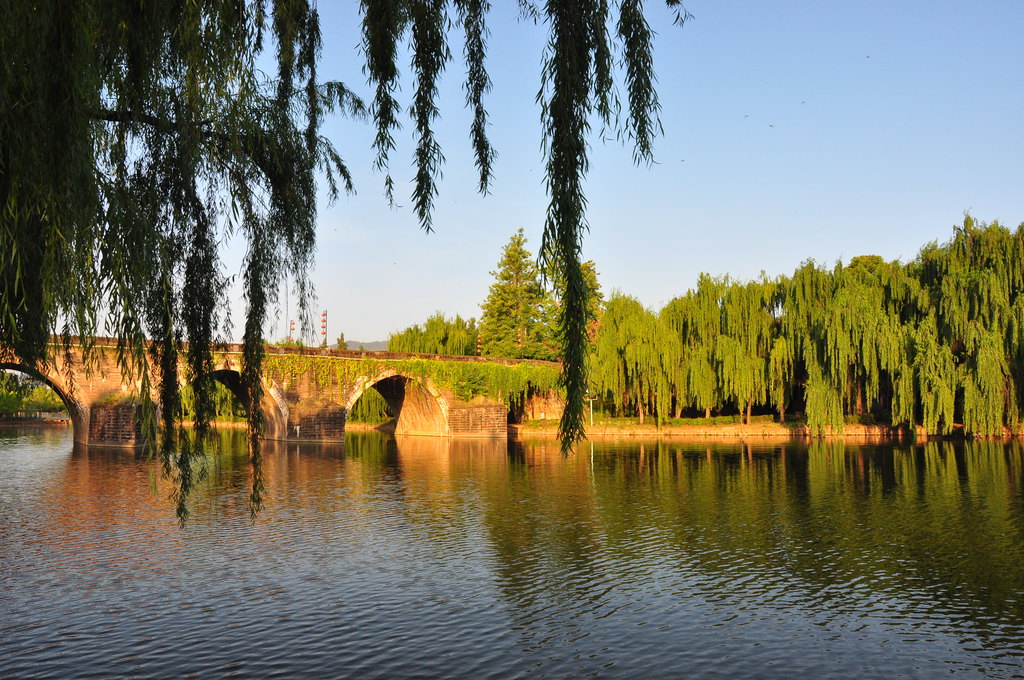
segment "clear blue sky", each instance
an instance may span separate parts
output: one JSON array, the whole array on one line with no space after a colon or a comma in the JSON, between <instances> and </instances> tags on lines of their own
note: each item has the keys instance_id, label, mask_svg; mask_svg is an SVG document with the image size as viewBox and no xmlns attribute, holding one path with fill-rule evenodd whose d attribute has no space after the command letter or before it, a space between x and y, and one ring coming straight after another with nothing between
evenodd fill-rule
<instances>
[{"instance_id":1,"label":"clear blue sky","mask_svg":"<svg viewBox=\"0 0 1024 680\"><path fill-rule=\"evenodd\" d=\"M746 278L790 272L807 258L829 264L866 253L907 261L929 240L947 241L964 212L1013 227L1024 220L1024 56L1019 33L1024 24L1024 2L877 1L856 3L689 0L686 5L695 18L682 28L672 26L669 10L652 0L646 11L657 33L656 64L665 133L657 142L655 167L635 167L629 147L593 138L585 258L595 259L604 291L621 290L655 310L693 286L700 271ZM382 176L371 169L371 124L335 118L324 127L353 172L358 193L320 207L317 263L313 276L320 308L330 312L330 342L342 330L349 340L377 341L438 311L477 317L501 249L516 229L523 226L534 253L539 244L546 204L537 93L545 28L518 20L514 2L500 0L490 16L489 69L495 85L487 100L497 158L492 195L479 197L468 136L470 115L463 107L461 41L456 35L441 100L442 116L437 127L447 161L435 215L435 234L421 232L410 206L414 130L406 122L391 161L401 208L389 209L382 195ZM322 78L342 80L369 100L371 94L361 67L357 2L329 3L320 6L325 47L320 68ZM280 337L286 328L283 308L269 336ZM406 68L401 99L406 107L413 87Z\"/></svg>"}]
</instances>

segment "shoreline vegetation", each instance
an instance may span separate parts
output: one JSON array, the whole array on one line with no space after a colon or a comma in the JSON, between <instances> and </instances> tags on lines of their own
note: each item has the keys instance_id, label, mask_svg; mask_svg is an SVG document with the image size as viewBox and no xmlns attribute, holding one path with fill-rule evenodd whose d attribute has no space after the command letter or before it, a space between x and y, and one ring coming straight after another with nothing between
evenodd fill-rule
<instances>
[{"instance_id":1,"label":"shoreline vegetation","mask_svg":"<svg viewBox=\"0 0 1024 680\"><path fill-rule=\"evenodd\" d=\"M798 426L755 426L757 414L773 414L776 421L787 424L797 416L814 435L931 436L998 438L1024 432L1024 226L1012 230L996 222L983 223L966 214L948 242L925 244L914 259L887 261L877 255L860 255L831 267L808 259L790 274L747 281L701 273L696 285L658 309L648 309L636 298L615 291L598 307L590 334L588 398L594 410L616 419L637 418L639 431L662 433L676 430L681 416L710 418L714 414L743 416L750 428L732 430L778 436L810 436ZM479 327L437 316L392 338L404 341L406 351L430 352L441 339ZM682 430L718 435L720 428L694 421ZM532 346L518 330L504 333L525 351ZM543 309L534 315L536 328L545 328ZM463 341L486 356L487 346Z\"/></svg>"},{"instance_id":2,"label":"shoreline vegetation","mask_svg":"<svg viewBox=\"0 0 1024 680\"><path fill-rule=\"evenodd\" d=\"M649 420L643 424L636 418L601 418L586 427L586 438L629 438L634 437L684 439L752 439L783 440L838 439L846 438L873 441L907 441L975 439L1003 439L1024 436L1024 427L1016 430L1005 429L1003 435L984 437L965 435L962 425L955 426L949 434L929 433L922 427L911 428L868 422L847 422L841 431L827 427L821 431L811 428L802 417L781 424L770 416L754 416L751 423L745 423L743 417L734 415L705 418L678 419L664 422L659 426ZM539 419L508 424L508 438L518 440L530 438L558 438L558 419ZM358 422L346 422L346 431L394 433L394 421L382 423ZM225 423L227 427L245 424ZM214 428L223 423L212 423Z\"/></svg>"},{"instance_id":3,"label":"shoreline vegetation","mask_svg":"<svg viewBox=\"0 0 1024 680\"><path fill-rule=\"evenodd\" d=\"M744 423L737 417L723 417L720 422L696 423L663 423L660 427L650 422L641 424L635 419L612 419L598 422L586 428L586 438L591 439L624 438L705 439L758 439L771 440L858 439L868 441L893 441L960 440L966 439L962 427L954 428L950 434L929 433L919 426L913 429L882 424L846 423L841 431L827 426L820 430L810 427L804 420L781 423L770 421ZM555 438L558 434L557 420L537 420L509 425L509 439L537 438ZM1024 436L1024 430L1011 431L1007 428L1002 436L974 437L969 439L1005 439Z\"/></svg>"}]
</instances>

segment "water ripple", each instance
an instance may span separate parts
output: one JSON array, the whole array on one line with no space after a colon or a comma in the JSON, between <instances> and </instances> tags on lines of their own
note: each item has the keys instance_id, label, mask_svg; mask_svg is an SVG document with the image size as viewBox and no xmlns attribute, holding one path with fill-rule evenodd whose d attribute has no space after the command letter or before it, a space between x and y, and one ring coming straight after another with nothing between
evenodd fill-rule
<instances>
[{"instance_id":1,"label":"water ripple","mask_svg":"<svg viewBox=\"0 0 1024 680\"><path fill-rule=\"evenodd\" d=\"M1018 449L861 447L846 450L712 445L595 444L594 454L561 458L553 447L525 445L520 456L486 443L365 439L343 450L268 447L266 508L254 523L247 516L248 475L238 452L211 462L207 485L196 493L189 525L179 528L168 505L170 490L153 463L127 454L85 453L73 448L65 432L0 435L0 677L462 677L485 678L534 677L923 677L950 672L977 677L1020 677L1024 672L1024 575L1023 468Z\"/></svg>"}]
</instances>

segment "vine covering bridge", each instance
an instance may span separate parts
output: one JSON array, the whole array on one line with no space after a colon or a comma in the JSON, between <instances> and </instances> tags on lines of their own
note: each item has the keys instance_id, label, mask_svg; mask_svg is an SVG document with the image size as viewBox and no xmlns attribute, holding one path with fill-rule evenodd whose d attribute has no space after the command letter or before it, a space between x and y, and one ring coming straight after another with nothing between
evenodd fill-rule
<instances>
[{"instance_id":1,"label":"vine covering bridge","mask_svg":"<svg viewBox=\"0 0 1024 680\"><path fill-rule=\"evenodd\" d=\"M361 395L368 389L376 389L386 401L395 419L395 434L444 436L505 437L510 414L552 418L561 415L562 402L554 389L560 366L547 362L464 356L451 356L268 346L263 368L265 435L267 439L329 441L343 439L347 416ZM124 375L117 360L116 340L96 338L87 361L76 345L67 356L61 349L47 365L28 364L8 350L0 348L0 369L15 369L45 382L65 401L73 424L75 441L92 445L133 446L143 443L138 414L139 381ZM231 390L242 404L241 367L242 345L227 344L215 350L215 370L210 375Z\"/></svg>"}]
</instances>

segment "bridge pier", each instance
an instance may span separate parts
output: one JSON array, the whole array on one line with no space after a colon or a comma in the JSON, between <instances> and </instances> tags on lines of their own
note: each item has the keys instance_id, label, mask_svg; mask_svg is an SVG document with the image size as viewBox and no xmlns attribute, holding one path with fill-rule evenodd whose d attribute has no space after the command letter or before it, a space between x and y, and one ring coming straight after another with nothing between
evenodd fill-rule
<instances>
[{"instance_id":1,"label":"bridge pier","mask_svg":"<svg viewBox=\"0 0 1024 680\"><path fill-rule=\"evenodd\" d=\"M451 436L486 437L507 437L508 431L508 408L502 403L486 403L482 403L454 406L449 409L448 423Z\"/></svg>"},{"instance_id":2,"label":"bridge pier","mask_svg":"<svg viewBox=\"0 0 1024 680\"><path fill-rule=\"evenodd\" d=\"M106 446L127 447L143 446L144 440L138 410L138 405L134 403L124 403L120 404L94 404L88 407L88 427L75 430L75 439L81 443ZM79 431L88 435L84 438L79 439Z\"/></svg>"},{"instance_id":3,"label":"bridge pier","mask_svg":"<svg viewBox=\"0 0 1024 680\"><path fill-rule=\"evenodd\" d=\"M344 437L346 414L344 409L338 404L325 399L317 398L310 398L296 403L289 408L286 435L285 439L300 439L320 441L342 441Z\"/></svg>"}]
</instances>

